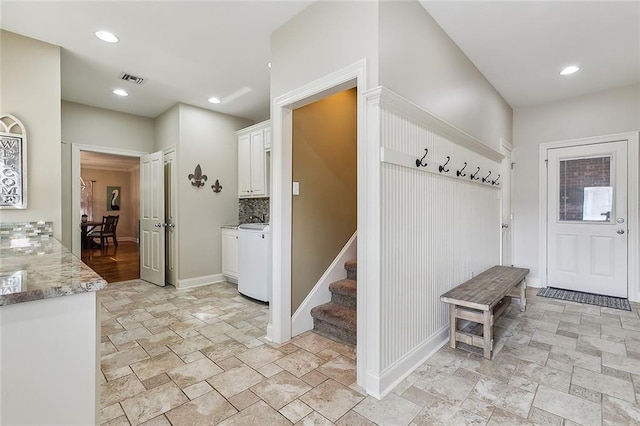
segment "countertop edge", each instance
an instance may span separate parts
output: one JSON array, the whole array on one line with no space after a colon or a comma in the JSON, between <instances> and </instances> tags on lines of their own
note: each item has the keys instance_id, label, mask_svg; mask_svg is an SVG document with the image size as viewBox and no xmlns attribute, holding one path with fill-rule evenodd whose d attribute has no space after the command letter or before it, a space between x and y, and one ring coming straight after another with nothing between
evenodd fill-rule
<instances>
[{"instance_id":1,"label":"countertop edge","mask_svg":"<svg viewBox=\"0 0 640 426\"><path fill-rule=\"evenodd\" d=\"M30 291L7 294L0 296L0 306L7 306L20 303L59 297L83 293L96 292L107 287L107 282L103 279L96 279L87 282L61 285L43 289L38 289Z\"/></svg>"}]
</instances>

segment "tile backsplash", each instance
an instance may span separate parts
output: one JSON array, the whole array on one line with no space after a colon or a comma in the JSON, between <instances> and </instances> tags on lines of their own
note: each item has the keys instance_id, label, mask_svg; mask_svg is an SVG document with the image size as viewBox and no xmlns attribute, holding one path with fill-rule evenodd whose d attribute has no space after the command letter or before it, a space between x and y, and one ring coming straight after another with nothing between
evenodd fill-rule
<instances>
[{"instance_id":1,"label":"tile backsplash","mask_svg":"<svg viewBox=\"0 0 640 426\"><path fill-rule=\"evenodd\" d=\"M263 198L245 198L239 199L239 223L258 222L270 223L269 212L270 206L268 197Z\"/></svg>"},{"instance_id":2,"label":"tile backsplash","mask_svg":"<svg viewBox=\"0 0 640 426\"><path fill-rule=\"evenodd\" d=\"M43 237L53 238L53 222L48 222L40 221L38 222L26 222L4 223L0 223L0 241L5 241L13 239L40 239Z\"/></svg>"}]
</instances>

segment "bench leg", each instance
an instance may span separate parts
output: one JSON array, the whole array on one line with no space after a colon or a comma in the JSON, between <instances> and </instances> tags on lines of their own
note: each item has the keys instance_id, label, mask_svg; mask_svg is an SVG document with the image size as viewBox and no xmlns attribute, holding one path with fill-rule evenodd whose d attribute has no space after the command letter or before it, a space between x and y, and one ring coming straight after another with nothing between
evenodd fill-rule
<instances>
[{"instance_id":1,"label":"bench leg","mask_svg":"<svg viewBox=\"0 0 640 426\"><path fill-rule=\"evenodd\" d=\"M521 287L520 303L521 307L520 305L521 312L524 312L526 308L526 279L523 279Z\"/></svg>"},{"instance_id":2,"label":"bench leg","mask_svg":"<svg viewBox=\"0 0 640 426\"><path fill-rule=\"evenodd\" d=\"M491 318L492 312L488 310L484 312L483 336L484 346L484 358L491 359L492 346L493 336L493 330Z\"/></svg>"},{"instance_id":3,"label":"bench leg","mask_svg":"<svg viewBox=\"0 0 640 426\"><path fill-rule=\"evenodd\" d=\"M450 324L450 347L454 349L456 348L456 333L457 325L456 310L456 306L453 304L449 304Z\"/></svg>"}]
</instances>

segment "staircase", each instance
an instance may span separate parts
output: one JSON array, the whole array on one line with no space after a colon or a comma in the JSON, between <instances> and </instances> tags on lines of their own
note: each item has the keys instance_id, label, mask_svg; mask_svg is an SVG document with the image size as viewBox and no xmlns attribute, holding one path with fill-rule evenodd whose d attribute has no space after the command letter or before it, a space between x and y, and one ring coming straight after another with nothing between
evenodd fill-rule
<instances>
[{"instance_id":1,"label":"staircase","mask_svg":"<svg viewBox=\"0 0 640 426\"><path fill-rule=\"evenodd\" d=\"M314 319L314 331L319 334L332 339L351 344L356 344L356 333L357 329L356 324L357 288L357 260L346 261L344 266L347 273L347 278L334 282L329 285L329 289L331 293L331 302L314 307L311 311L311 315Z\"/></svg>"}]
</instances>

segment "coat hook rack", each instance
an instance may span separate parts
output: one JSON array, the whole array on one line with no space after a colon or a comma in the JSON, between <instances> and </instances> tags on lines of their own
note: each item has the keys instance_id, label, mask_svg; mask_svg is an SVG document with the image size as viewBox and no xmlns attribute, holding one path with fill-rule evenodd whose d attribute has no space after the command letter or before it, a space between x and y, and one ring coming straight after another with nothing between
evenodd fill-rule
<instances>
[{"instance_id":1,"label":"coat hook rack","mask_svg":"<svg viewBox=\"0 0 640 426\"><path fill-rule=\"evenodd\" d=\"M465 177L466 175L466 173L462 173L467 166L467 162L464 162L464 164L462 168L456 172L456 175L459 177Z\"/></svg>"},{"instance_id":2,"label":"coat hook rack","mask_svg":"<svg viewBox=\"0 0 640 426\"><path fill-rule=\"evenodd\" d=\"M490 177L492 173L490 170L487 176L482 178L482 182L485 183L486 181L486 183L490 182L489 177Z\"/></svg>"},{"instance_id":3,"label":"coat hook rack","mask_svg":"<svg viewBox=\"0 0 640 426\"><path fill-rule=\"evenodd\" d=\"M447 160L445 164L439 166L439 171L440 173L445 172L449 173L450 169L445 169L450 160L450 156L446 156Z\"/></svg>"},{"instance_id":4,"label":"coat hook rack","mask_svg":"<svg viewBox=\"0 0 640 426\"><path fill-rule=\"evenodd\" d=\"M211 187L214 193L220 193L223 187L220 184L218 179L217 178L213 186L212 184Z\"/></svg>"},{"instance_id":5,"label":"coat hook rack","mask_svg":"<svg viewBox=\"0 0 640 426\"><path fill-rule=\"evenodd\" d=\"M427 155L428 153L428 148L425 148L425 153L422 158L418 159L416 159L416 167L427 167L428 163L424 162L423 161Z\"/></svg>"},{"instance_id":6,"label":"coat hook rack","mask_svg":"<svg viewBox=\"0 0 640 426\"><path fill-rule=\"evenodd\" d=\"M195 168L194 173L188 175L188 179L190 180L192 185L196 187L200 187L204 186L204 182L208 179L207 176L202 174L202 172L200 164L196 164L198 165Z\"/></svg>"},{"instance_id":7,"label":"coat hook rack","mask_svg":"<svg viewBox=\"0 0 640 426\"><path fill-rule=\"evenodd\" d=\"M496 179L491 182L493 186L494 185L499 186L498 180L499 180L501 176L502 175L498 174Z\"/></svg>"},{"instance_id":8,"label":"coat hook rack","mask_svg":"<svg viewBox=\"0 0 640 426\"><path fill-rule=\"evenodd\" d=\"M480 166L479 168L478 166L476 172L470 175L470 180L478 180L481 178L477 177L476 177L480 170Z\"/></svg>"}]
</instances>

